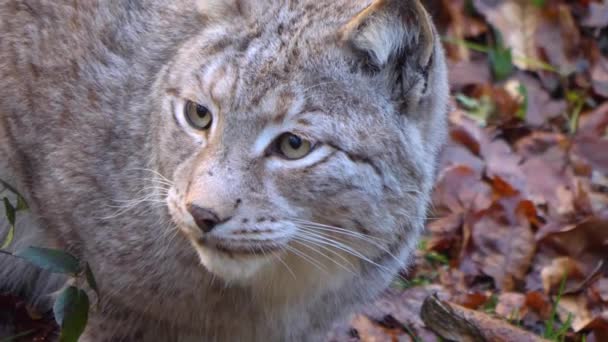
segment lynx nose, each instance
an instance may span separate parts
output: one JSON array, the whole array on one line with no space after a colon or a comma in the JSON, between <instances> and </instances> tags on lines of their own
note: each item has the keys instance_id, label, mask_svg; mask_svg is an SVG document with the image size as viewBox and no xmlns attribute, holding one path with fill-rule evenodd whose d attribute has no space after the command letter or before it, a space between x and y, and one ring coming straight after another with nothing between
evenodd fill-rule
<instances>
[{"instance_id":1,"label":"lynx nose","mask_svg":"<svg viewBox=\"0 0 608 342\"><path fill-rule=\"evenodd\" d=\"M217 215L209 209L203 208L193 204L188 205L188 210L198 227L205 233L209 232L219 223L219 219Z\"/></svg>"}]
</instances>

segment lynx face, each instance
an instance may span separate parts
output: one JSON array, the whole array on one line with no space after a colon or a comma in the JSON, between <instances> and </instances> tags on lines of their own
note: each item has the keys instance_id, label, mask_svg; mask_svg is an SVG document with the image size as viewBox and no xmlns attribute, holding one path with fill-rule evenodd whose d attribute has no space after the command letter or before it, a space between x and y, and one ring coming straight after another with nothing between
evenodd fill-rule
<instances>
[{"instance_id":1,"label":"lynx face","mask_svg":"<svg viewBox=\"0 0 608 342\"><path fill-rule=\"evenodd\" d=\"M176 228L188 237L206 269L224 280L245 283L271 275L330 274L335 279L369 269L391 270L409 254L421 228L434 175L437 149L443 138L446 93L441 52L437 46L425 12L414 3L388 5L380 1L362 11L361 4L342 5L339 10L321 11L275 7L234 9L223 3L223 15L197 37L188 42L157 84L163 106L157 117L159 171L173 182L166 201ZM397 10L395 18L386 14Z\"/></svg>"}]
</instances>

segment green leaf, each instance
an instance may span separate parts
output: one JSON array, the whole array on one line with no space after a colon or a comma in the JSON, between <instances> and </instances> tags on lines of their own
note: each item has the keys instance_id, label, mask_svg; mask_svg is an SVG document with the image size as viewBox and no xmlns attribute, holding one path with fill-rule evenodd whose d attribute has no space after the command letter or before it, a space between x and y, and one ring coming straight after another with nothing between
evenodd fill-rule
<instances>
[{"instance_id":1,"label":"green leaf","mask_svg":"<svg viewBox=\"0 0 608 342\"><path fill-rule=\"evenodd\" d=\"M448 257L442 254L433 251L426 253L425 258L426 260L432 263L436 263L444 265L449 265L449 261Z\"/></svg>"},{"instance_id":2,"label":"green leaf","mask_svg":"<svg viewBox=\"0 0 608 342\"><path fill-rule=\"evenodd\" d=\"M528 103L529 101L527 88L522 84L521 83L518 87L518 93L522 96L523 100L518 109L516 113L516 117L523 121L526 117L527 115L527 111Z\"/></svg>"},{"instance_id":3,"label":"green leaf","mask_svg":"<svg viewBox=\"0 0 608 342\"><path fill-rule=\"evenodd\" d=\"M479 101L474 98L469 97L461 93L459 93L455 95L456 100L466 109L469 110L474 110L480 107L480 105Z\"/></svg>"},{"instance_id":4,"label":"green leaf","mask_svg":"<svg viewBox=\"0 0 608 342\"><path fill-rule=\"evenodd\" d=\"M88 284L90 288L94 290L99 300L99 290L95 279L92 271L89 264L87 262L85 265L85 275L87 283Z\"/></svg>"},{"instance_id":5,"label":"green leaf","mask_svg":"<svg viewBox=\"0 0 608 342\"><path fill-rule=\"evenodd\" d=\"M31 247L14 254L41 268L56 273L76 274L81 272L81 268L78 259L66 252L58 250L36 247Z\"/></svg>"},{"instance_id":6,"label":"green leaf","mask_svg":"<svg viewBox=\"0 0 608 342\"><path fill-rule=\"evenodd\" d=\"M4 241L0 247L0 249L5 249L9 247L12 242L14 238L14 233L15 229L13 225L10 225L6 236L4 240Z\"/></svg>"},{"instance_id":7,"label":"green leaf","mask_svg":"<svg viewBox=\"0 0 608 342\"><path fill-rule=\"evenodd\" d=\"M507 78L512 72L514 68L513 65L513 60L512 53L510 48L505 48L497 47L489 52L488 56L490 61L492 70L496 80L503 80Z\"/></svg>"},{"instance_id":8,"label":"green leaf","mask_svg":"<svg viewBox=\"0 0 608 342\"><path fill-rule=\"evenodd\" d=\"M85 329L88 320L89 300L86 292L73 286L70 286L61 293L53 305L53 311L57 322L61 328L60 338L59 341L64 342L76 342Z\"/></svg>"},{"instance_id":9,"label":"green leaf","mask_svg":"<svg viewBox=\"0 0 608 342\"><path fill-rule=\"evenodd\" d=\"M562 296L564 291L567 278L567 273L564 273L552 308L549 318L545 322L545 330L543 336L547 339L555 341L559 341L559 329L557 332L554 327L558 320L558 316L557 309ZM569 327L571 322L570 322L570 316L565 324Z\"/></svg>"},{"instance_id":10,"label":"green leaf","mask_svg":"<svg viewBox=\"0 0 608 342\"><path fill-rule=\"evenodd\" d=\"M71 300L77 293L78 289L72 286L70 286L62 291L59 295L55 301L53 305L53 311L55 319L58 325L61 326L63 322L65 316L65 312L69 306Z\"/></svg>"},{"instance_id":11,"label":"green leaf","mask_svg":"<svg viewBox=\"0 0 608 342\"><path fill-rule=\"evenodd\" d=\"M10 225L14 226L15 222L16 209L15 208L5 196L3 200L4 202L5 210L5 214L8 221Z\"/></svg>"},{"instance_id":12,"label":"green leaf","mask_svg":"<svg viewBox=\"0 0 608 342\"><path fill-rule=\"evenodd\" d=\"M572 112L569 118L569 130L571 134L575 134L578 129L580 115L585 105L586 97L583 93L576 91L568 91L566 94L566 98L572 108Z\"/></svg>"},{"instance_id":13,"label":"green leaf","mask_svg":"<svg viewBox=\"0 0 608 342\"><path fill-rule=\"evenodd\" d=\"M542 8L545 4L545 0L532 0L532 4L537 7L540 8Z\"/></svg>"},{"instance_id":14,"label":"green leaf","mask_svg":"<svg viewBox=\"0 0 608 342\"><path fill-rule=\"evenodd\" d=\"M513 58L511 49L504 46L503 42L502 37L499 31L493 30L496 38L496 45L488 52L488 56L495 79L499 81L506 79L513 71L514 68L513 63Z\"/></svg>"},{"instance_id":15,"label":"green leaf","mask_svg":"<svg viewBox=\"0 0 608 342\"><path fill-rule=\"evenodd\" d=\"M17 202L16 211L23 211L29 209L29 208L25 200L22 196L18 195L17 198Z\"/></svg>"},{"instance_id":16,"label":"green leaf","mask_svg":"<svg viewBox=\"0 0 608 342\"><path fill-rule=\"evenodd\" d=\"M496 308L498 303L498 298L496 294L492 294L490 298L485 302L481 308L481 310L487 313L491 313L491 314L495 313Z\"/></svg>"},{"instance_id":17,"label":"green leaf","mask_svg":"<svg viewBox=\"0 0 608 342\"><path fill-rule=\"evenodd\" d=\"M7 219L9 223L9 227L5 238L0 248L0 249L4 249L8 247L12 242L14 238L15 224L15 218L16 214L15 209L8 199L8 198L4 197L3 199L5 208L5 214Z\"/></svg>"}]
</instances>

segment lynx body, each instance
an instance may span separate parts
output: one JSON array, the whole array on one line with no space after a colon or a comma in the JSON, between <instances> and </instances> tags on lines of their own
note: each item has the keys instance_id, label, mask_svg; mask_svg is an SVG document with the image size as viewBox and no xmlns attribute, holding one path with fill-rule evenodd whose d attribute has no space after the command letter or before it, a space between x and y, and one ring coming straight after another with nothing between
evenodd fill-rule
<instances>
[{"instance_id":1,"label":"lynx body","mask_svg":"<svg viewBox=\"0 0 608 342\"><path fill-rule=\"evenodd\" d=\"M38 244L67 250L92 265L103 299L92 313L82 341L322 341L331 322L378 295L407 263L422 229L434 177L438 153L445 137L448 88L443 54L430 19L418 0L286 0L130 1L0 0L0 176L20 190L32 209L19 227L15 249ZM0 288L24 286L37 293L61 286L62 281L2 255Z\"/></svg>"}]
</instances>

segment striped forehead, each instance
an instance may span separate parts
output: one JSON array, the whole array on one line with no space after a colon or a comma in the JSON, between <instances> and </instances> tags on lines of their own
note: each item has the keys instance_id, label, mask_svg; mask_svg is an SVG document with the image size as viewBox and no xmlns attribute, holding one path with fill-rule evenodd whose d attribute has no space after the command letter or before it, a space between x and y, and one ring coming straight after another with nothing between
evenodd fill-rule
<instances>
[{"instance_id":1,"label":"striped forehead","mask_svg":"<svg viewBox=\"0 0 608 342\"><path fill-rule=\"evenodd\" d=\"M237 83L239 78L238 71L238 66L228 60L224 60L217 58L208 63L202 68L197 76L198 85L203 93L203 96L208 96L216 107L223 109L231 106L229 104L232 98L234 98L237 87Z\"/></svg>"}]
</instances>

